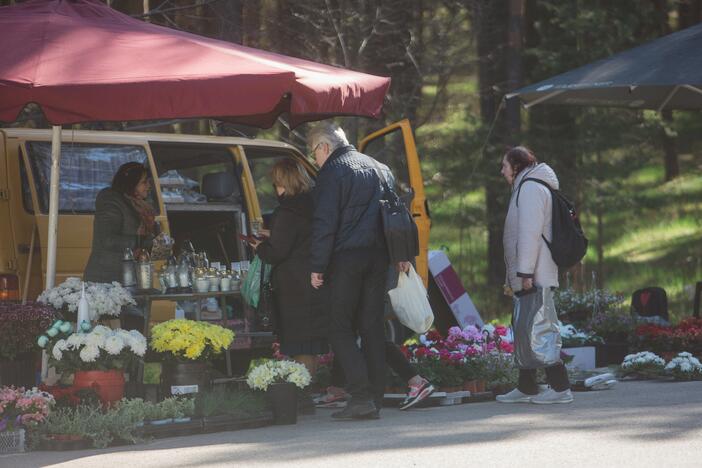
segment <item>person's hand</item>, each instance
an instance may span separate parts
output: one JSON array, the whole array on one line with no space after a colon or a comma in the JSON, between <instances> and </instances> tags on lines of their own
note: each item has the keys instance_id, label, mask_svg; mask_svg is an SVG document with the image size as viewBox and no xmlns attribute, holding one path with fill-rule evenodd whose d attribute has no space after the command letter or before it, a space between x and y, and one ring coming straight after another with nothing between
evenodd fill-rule
<instances>
[{"instance_id":1,"label":"person's hand","mask_svg":"<svg viewBox=\"0 0 702 468\"><path fill-rule=\"evenodd\" d=\"M251 239L247 241L250 246L255 250L260 245L262 241L254 238Z\"/></svg>"},{"instance_id":2,"label":"person's hand","mask_svg":"<svg viewBox=\"0 0 702 468\"><path fill-rule=\"evenodd\" d=\"M315 289L319 289L323 284L324 282L322 273L313 273L315 272L311 273L311 284Z\"/></svg>"},{"instance_id":3,"label":"person's hand","mask_svg":"<svg viewBox=\"0 0 702 468\"><path fill-rule=\"evenodd\" d=\"M410 269L411 265L411 262L403 261L405 262L398 262L396 265L398 272L408 273Z\"/></svg>"},{"instance_id":4,"label":"person's hand","mask_svg":"<svg viewBox=\"0 0 702 468\"><path fill-rule=\"evenodd\" d=\"M533 278L522 278L522 290L527 291L525 290L529 290L533 288Z\"/></svg>"},{"instance_id":5,"label":"person's hand","mask_svg":"<svg viewBox=\"0 0 702 468\"><path fill-rule=\"evenodd\" d=\"M269 238L271 234L269 229L260 229L258 232L258 236L261 237L265 238Z\"/></svg>"}]
</instances>

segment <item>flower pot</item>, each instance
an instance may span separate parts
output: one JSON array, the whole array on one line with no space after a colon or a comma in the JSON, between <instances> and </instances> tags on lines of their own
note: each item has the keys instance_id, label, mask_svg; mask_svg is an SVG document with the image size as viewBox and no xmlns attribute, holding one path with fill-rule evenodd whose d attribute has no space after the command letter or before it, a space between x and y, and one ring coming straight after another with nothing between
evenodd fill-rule
<instances>
[{"instance_id":1,"label":"flower pot","mask_svg":"<svg viewBox=\"0 0 702 468\"><path fill-rule=\"evenodd\" d=\"M192 361L194 362L184 362L170 363L164 366L164 380L166 387L166 393L169 395L173 394L194 393L200 392L209 386L209 373L208 365L203 362Z\"/></svg>"},{"instance_id":2,"label":"flower pot","mask_svg":"<svg viewBox=\"0 0 702 468\"><path fill-rule=\"evenodd\" d=\"M25 452L25 429L15 429L17 430L0 432L0 454L15 453Z\"/></svg>"},{"instance_id":3,"label":"flower pot","mask_svg":"<svg viewBox=\"0 0 702 468\"><path fill-rule=\"evenodd\" d=\"M471 393L475 393L478 391L477 388L477 381L475 380L471 380L467 381L464 381L463 384L462 389L465 391L470 391Z\"/></svg>"},{"instance_id":4,"label":"flower pot","mask_svg":"<svg viewBox=\"0 0 702 468\"><path fill-rule=\"evenodd\" d=\"M111 370L109 371L76 371L74 378L74 387L81 388L91 388L95 390L104 406L108 406L121 400L124 395L125 380L123 370Z\"/></svg>"},{"instance_id":5,"label":"flower pot","mask_svg":"<svg viewBox=\"0 0 702 468\"><path fill-rule=\"evenodd\" d=\"M274 424L279 425L296 424L297 420L298 396L297 387L291 383L279 383L268 386L267 395L271 404L274 418Z\"/></svg>"},{"instance_id":6,"label":"flower pot","mask_svg":"<svg viewBox=\"0 0 702 468\"><path fill-rule=\"evenodd\" d=\"M173 421L175 423L181 424L183 423L187 423L191 421L191 417L183 417L181 418L174 418Z\"/></svg>"},{"instance_id":7,"label":"flower pot","mask_svg":"<svg viewBox=\"0 0 702 468\"><path fill-rule=\"evenodd\" d=\"M562 351L566 354L573 357L573 360L566 365L567 368L572 369L578 369L584 371L591 370L596 367L596 348L593 346L583 346L581 347L563 348Z\"/></svg>"},{"instance_id":8,"label":"flower pot","mask_svg":"<svg viewBox=\"0 0 702 468\"><path fill-rule=\"evenodd\" d=\"M621 364L626 356L629 352L629 347L627 343L623 342L606 342L603 344L598 344L596 347L596 367L602 367L614 364Z\"/></svg>"}]
</instances>

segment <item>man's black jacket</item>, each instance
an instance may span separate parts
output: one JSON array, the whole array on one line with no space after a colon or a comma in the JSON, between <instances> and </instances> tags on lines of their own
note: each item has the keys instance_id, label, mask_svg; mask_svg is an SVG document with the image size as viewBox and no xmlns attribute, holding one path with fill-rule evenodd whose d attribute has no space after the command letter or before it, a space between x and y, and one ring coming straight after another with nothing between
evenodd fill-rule
<instances>
[{"instance_id":1,"label":"man's black jacket","mask_svg":"<svg viewBox=\"0 0 702 468\"><path fill-rule=\"evenodd\" d=\"M312 260L311 264L313 272L324 273L334 252L360 248L385 248L385 244L379 202L384 192L374 164L379 164L390 184L392 176L388 168L356 150L353 146L345 146L335 149L318 173L314 194L315 208L313 223L311 252Z\"/></svg>"}]
</instances>

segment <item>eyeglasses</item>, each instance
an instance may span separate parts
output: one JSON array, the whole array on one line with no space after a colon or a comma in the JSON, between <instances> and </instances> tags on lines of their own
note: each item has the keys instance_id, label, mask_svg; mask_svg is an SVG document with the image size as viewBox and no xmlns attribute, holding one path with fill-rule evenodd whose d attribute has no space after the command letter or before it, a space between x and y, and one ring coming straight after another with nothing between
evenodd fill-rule
<instances>
[{"instance_id":1,"label":"eyeglasses","mask_svg":"<svg viewBox=\"0 0 702 468\"><path fill-rule=\"evenodd\" d=\"M310 157L313 158L315 157L316 150L323 144L323 142L319 142L311 151L309 154Z\"/></svg>"}]
</instances>

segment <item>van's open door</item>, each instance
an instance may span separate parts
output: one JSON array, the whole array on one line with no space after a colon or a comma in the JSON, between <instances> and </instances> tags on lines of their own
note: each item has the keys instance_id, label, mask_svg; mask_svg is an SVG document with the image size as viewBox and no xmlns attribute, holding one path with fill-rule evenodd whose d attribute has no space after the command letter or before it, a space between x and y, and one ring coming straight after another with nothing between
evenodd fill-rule
<instances>
[{"instance_id":1,"label":"van's open door","mask_svg":"<svg viewBox=\"0 0 702 468\"><path fill-rule=\"evenodd\" d=\"M391 169L396 179L396 185L395 189L400 197L407 203L411 199L409 207L418 228L420 251L416 259L417 271L423 279L426 286L428 278L428 247L431 222L424 190L423 179L415 142L409 120L406 119L390 125L362 139L359 144L359 150L385 164Z\"/></svg>"}]
</instances>

